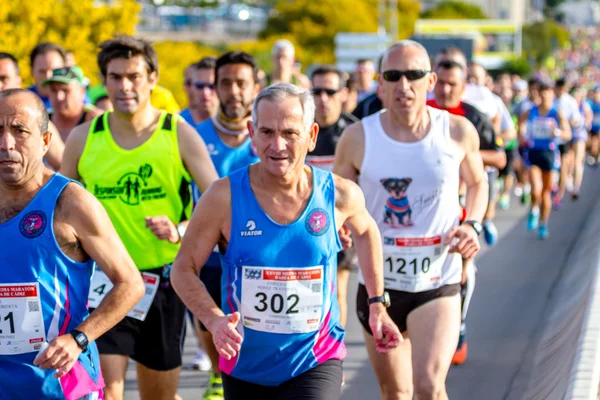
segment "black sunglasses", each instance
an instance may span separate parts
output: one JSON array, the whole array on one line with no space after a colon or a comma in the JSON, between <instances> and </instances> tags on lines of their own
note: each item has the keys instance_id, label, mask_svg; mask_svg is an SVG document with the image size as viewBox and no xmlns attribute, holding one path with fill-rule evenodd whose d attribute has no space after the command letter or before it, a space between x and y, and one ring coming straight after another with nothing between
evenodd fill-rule
<instances>
[{"instance_id":1,"label":"black sunglasses","mask_svg":"<svg viewBox=\"0 0 600 400\"><path fill-rule=\"evenodd\" d=\"M340 90L331 89L321 88L313 88L312 91L313 95L318 96L320 96L323 92L327 94L328 96L332 96L338 93Z\"/></svg>"},{"instance_id":2,"label":"black sunglasses","mask_svg":"<svg viewBox=\"0 0 600 400\"><path fill-rule=\"evenodd\" d=\"M202 90L206 88L207 88L212 91L215 90L215 85L210 83L206 83L201 81L194 81L193 83L194 87L198 90Z\"/></svg>"},{"instance_id":3,"label":"black sunglasses","mask_svg":"<svg viewBox=\"0 0 600 400\"><path fill-rule=\"evenodd\" d=\"M418 80L422 78L427 75L431 71L427 70L407 70L403 71L399 70L389 70L383 72L383 79L390 82L396 82L400 80L403 75L409 81L413 81Z\"/></svg>"},{"instance_id":4,"label":"black sunglasses","mask_svg":"<svg viewBox=\"0 0 600 400\"><path fill-rule=\"evenodd\" d=\"M450 60L444 60L437 63L437 67L440 68L447 69L451 69L457 67L461 69L465 69L466 67L462 64L458 62Z\"/></svg>"}]
</instances>

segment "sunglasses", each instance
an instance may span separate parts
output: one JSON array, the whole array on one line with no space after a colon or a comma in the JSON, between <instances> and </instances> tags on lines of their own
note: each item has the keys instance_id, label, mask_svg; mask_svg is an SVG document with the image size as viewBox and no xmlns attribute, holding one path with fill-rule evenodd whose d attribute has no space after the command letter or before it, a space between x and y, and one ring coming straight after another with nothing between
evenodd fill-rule
<instances>
[{"instance_id":1,"label":"sunglasses","mask_svg":"<svg viewBox=\"0 0 600 400\"><path fill-rule=\"evenodd\" d=\"M78 77L72 69L71 67L64 67L62 68L54 69L53 72L53 76L58 76L65 77L71 79L77 79Z\"/></svg>"},{"instance_id":2,"label":"sunglasses","mask_svg":"<svg viewBox=\"0 0 600 400\"><path fill-rule=\"evenodd\" d=\"M458 62L450 60L445 60L438 63L437 62L437 67L440 68L447 69L451 69L457 67L462 69L466 69L464 65Z\"/></svg>"},{"instance_id":3,"label":"sunglasses","mask_svg":"<svg viewBox=\"0 0 600 400\"><path fill-rule=\"evenodd\" d=\"M215 85L210 83L206 83L201 81L194 81L193 84L195 89L199 90L203 90L206 88L212 91L216 90L215 89Z\"/></svg>"},{"instance_id":4,"label":"sunglasses","mask_svg":"<svg viewBox=\"0 0 600 400\"><path fill-rule=\"evenodd\" d=\"M427 75L431 71L427 70L407 70L403 71L399 70L389 70L383 72L383 79L389 82L396 82L400 80L404 76L409 81L413 81L418 80L422 78Z\"/></svg>"},{"instance_id":5,"label":"sunglasses","mask_svg":"<svg viewBox=\"0 0 600 400\"><path fill-rule=\"evenodd\" d=\"M320 96L323 92L330 96L330 97L338 93L340 90L331 89L321 88L313 88L312 91L313 95L318 96Z\"/></svg>"}]
</instances>

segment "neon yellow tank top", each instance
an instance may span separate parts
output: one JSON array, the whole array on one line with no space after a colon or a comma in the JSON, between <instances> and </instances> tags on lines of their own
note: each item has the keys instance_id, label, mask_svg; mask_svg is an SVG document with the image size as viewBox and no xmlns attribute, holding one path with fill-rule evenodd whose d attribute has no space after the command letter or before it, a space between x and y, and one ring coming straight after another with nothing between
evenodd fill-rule
<instances>
[{"instance_id":1,"label":"neon yellow tank top","mask_svg":"<svg viewBox=\"0 0 600 400\"><path fill-rule=\"evenodd\" d=\"M114 141L109 125L109 111L97 117L92 121L89 133L78 167L78 172L85 187L102 203L126 248L139 270L146 270L172 263L180 246L157 238L145 224L145 217L165 215L176 224L189 218L192 210L191 193L189 183L191 179L182 162L177 141L177 124L179 116L175 116L164 111L160 115L157 128L146 142L131 150L125 150Z\"/></svg>"}]
</instances>

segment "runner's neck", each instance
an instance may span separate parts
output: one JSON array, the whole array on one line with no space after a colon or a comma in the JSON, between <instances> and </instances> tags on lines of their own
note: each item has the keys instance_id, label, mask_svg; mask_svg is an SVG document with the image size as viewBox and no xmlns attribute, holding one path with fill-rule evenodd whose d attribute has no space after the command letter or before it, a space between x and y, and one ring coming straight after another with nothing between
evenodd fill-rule
<instances>
[{"instance_id":1,"label":"runner's neck","mask_svg":"<svg viewBox=\"0 0 600 400\"><path fill-rule=\"evenodd\" d=\"M148 130L154 131L157 122L160 115L161 111L148 104L146 107L133 114L127 114L121 113L116 110L109 115L109 125L112 132L117 132L123 136L142 136L148 132Z\"/></svg>"},{"instance_id":2,"label":"runner's neck","mask_svg":"<svg viewBox=\"0 0 600 400\"><path fill-rule=\"evenodd\" d=\"M386 134L391 138L400 142L417 142L424 138L428 133L430 129L431 119L427 107L423 106L417 110L410 113L401 113L395 112L390 109L380 115L381 123Z\"/></svg>"},{"instance_id":3,"label":"runner's neck","mask_svg":"<svg viewBox=\"0 0 600 400\"><path fill-rule=\"evenodd\" d=\"M290 196L295 196L307 190L312 190L312 174L309 167L304 164L298 166L284 176L276 176L271 173L263 166L262 162L250 167L249 174L252 186L268 191L278 192Z\"/></svg>"}]
</instances>

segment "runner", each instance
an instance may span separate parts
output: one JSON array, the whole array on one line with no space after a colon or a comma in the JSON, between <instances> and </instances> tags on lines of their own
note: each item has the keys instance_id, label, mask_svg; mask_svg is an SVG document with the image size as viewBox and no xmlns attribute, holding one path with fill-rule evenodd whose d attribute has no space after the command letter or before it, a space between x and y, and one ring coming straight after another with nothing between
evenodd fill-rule
<instances>
[{"instance_id":1,"label":"runner","mask_svg":"<svg viewBox=\"0 0 600 400\"><path fill-rule=\"evenodd\" d=\"M365 193L368 210L376 220L383 239L385 281L391 300L390 314L405 338L396 351L386 354L377 353L368 322L370 315L365 288L360 278L357 300L357 312L363 327L368 350L384 399L411 398L436 399L446 398L445 379L457 346L460 327L460 283L466 272L460 257L471 260L479 250L478 235L487 202L487 185L481 159L477 132L468 120L426 106L427 93L433 90L436 82L436 74L429 71L430 59L424 47L419 43L407 40L396 43L388 49L384 57L380 86L387 109L364 119L346 130L337 146L334 172L358 182ZM458 226L458 188L461 177L467 184L466 210L467 216L464 225Z\"/></svg>"},{"instance_id":2,"label":"runner","mask_svg":"<svg viewBox=\"0 0 600 400\"><path fill-rule=\"evenodd\" d=\"M556 80L555 89L555 100L557 108L569 123L571 132L577 134L580 129L586 126L579 110L579 106L575 98L568 93L569 87L565 79L561 79ZM558 209L565 194L570 171L573 166L573 154L571 151L571 139L567 140L558 138L557 141L561 159L559 167L559 180L557 190L554 190L555 194L553 200L553 206Z\"/></svg>"},{"instance_id":3,"label":"runner","mask_svg":"<svg viewBox=\"0 0 600 400\"><path fill-rule=\"evenodd\" d=\"M31 71L35 84L27 88L31 91L39 95L45 105L48 112L52 112L52 108L49 97L49 89L42 86L43 82L52 77L53 70L65 67L66 51L60 46L53 43L45 42L37 45L30 54L30 65Z\"/></svg>"},{"instance_id":4,"label":"runner","mask_svg":"<svg viewBox=\"0 0 600 400\"><path fill-rule=\"evenodd\" d=\"M447 111L451 114L465 117L475 128L479 137L479 149L484 165L491 165L499 167L506 161L505 155L497 141L494 129L487 116L473 106L461 100L466 87L467 67L458 60L442 60L437 64L435 69L437 80L433 93L435 98L426 102L428 106ZM473 262L464 261L467 272L467 279L461 282L461 323L458 347L452 360L453 364L459 365L465 363L468 353L468 346L466 338L466 317L476 283L476 268ZM492 187L493 181L488 181L488 187ZM487 198L492 196L491 190Z\"/></svg>"},{"instance_id":5,"label":"runner","mask_svg":"<svg viewBox=\"0 0 600 400\"><path fill-rule=\"evenodd\" d=\"M574 89L572 94L578 104L581 117L584 123L572 131L573 135L571 145L571 158L573 163L573 167L569 173L569 179L572 183L571 196L573 200L578 200L580 193L583 179L586 149L586 145L588 138L588 130L591 126L593 119L593 112L587 100L587 92L582 86Z\"/></svg>"},{"instance_id":6,"label":"runner","mask_svg":"<svg viewBox=\"0 0 600 400\"><path fill-rule=\"evenodd\" d=\"M148 42L127 35L101 43L98 64L103 80L115 109L75 128L68 138L62 170L66 176L82 181L100 201L107 211L136 266L143 274L147 290L143 301L129 317L98 339L98 344L106 386L106 399L122 399L125 375L129 356L137 362L137 377L141 398L173 399L176 393L182 357L181 350L185 319L185 307L171 287L169 282L170 266L179 247L180 237L178 231L191 210L191 196L188 183L191 175L203 190L217 177L205 146L192 127L179 117L153 108L149 101L150 95L158 80L158 61L156 53ZM90 294L90 309L102 295L103 276L96 273Z\"/></svg>"},{"instance_id":7,"label":"runner","mask_svg":"<svg viewBox=\"0 0 600 400\"><path fill-rule=\"evenodd\" d=\"M43 101L26 89L8 89L0 93L0 238L5 245L2 249L0 261L4 266L0 283L2 294L0 345L0 397L7 399L102 399L103 382L95 340L120 321L142 296L144 287L132 261L100 203L78 185L44 167L42 159L53 136L48 130L48 117ZM94 259L113 285L98 308L90 316L85 304L95 263Z\"/></svg>"},{"instance_id":8,"label":"runner","mask_svg":"<svg viewBox=\"0 0 600 400\"><path fill-rule=\"evenodd\" d=\"M348 93L348 89L344 87L344 82L342 78L342 72L333 66L323 65L313 70L311 78L312 90L316 106L315 121L319 127L319 133L314 150L310 151L305 161L311 165L331 171L334 163L335 148L344 129L358 120L353 116L342 111L343 104ZM337 261L338 266L337 273L337 296L340 312L340 323L345 329L347 320L347 288L351 268L356 268L356 257L354 248L348 248L339 253Z\"/></svg>"},{"instance_id":9,"label":"runner","mask_svg":"<svg viewBox=\"0 0 600 400\"><path fill-rule=\"evenodd\" d=\"M252 104L259 90L259 86L256 75L257 65L253 57L246 53L234 50L223 55L216 61L216 67L212 77L216 85L216 95L220 104L220 109L216 116L197 125L196 129L206 144L219 177L225 177L235 170L246 167L258 161L256 154L251 145L248 128L248 123L252 109ZM219 363L218 353L213 342L213 337L204 325L200 323L200 336L202 344L212 363L212 369L204 399L209 400L220 400L223 396L223 385ZM216 304L221 304L221 281L222 271L220 253L215 249L201 270L200 278ZM200 192L197 186L193 183L194 203L200 199Z\"/></svg>"},{"instance_id":10,"label":"runner","mask_svg":"<svg viewBox=\"0 0 600 400\"><path fill-rule=\"evenodd\" d=\"M527 163L532 189L531 209L527 220L527 228L530 232L538 228L538 239L547 239L549 235L548 224L552 202L551 192L554 181L554 172L560 164L560 156L557 139L560 138L564 141L569 141L571 137L571 132L568 120L564 118L555 104L554 86L553 82L540 82L539 91L541 100L540 104L534 106L523 114L523 121L519 129L520 140L527 145Z\"/></svg>"},{"instance_id":11,"label":"runner","mask_svg":"<svg viewBox=\"0 0 600 400\"><path fill-rule=\"evenodd\" d=\"M274 43L272 50L272 55L273 69L270 75L266 75L266 84L267 86L278 83L291 83L303 88L307 88L311 85L308 79L304 74L294 72L294 67L295 47L290 41L283 39Z\"/></svg>"},{"instance_id":12,"label":"runner","mask_svg":"<svg viewBox=\"0 0 600 400\"><path fill-rule=\"evenodd\" d=\"M356 63L356 67L354 72L358 85L358 94L357 101L360 102L362 101L370 95L376 92L377 85L377 81L375 80L377 72L375 69L375 65L373 61L369 59L359 59Z\"/></svg>"},{"instance_id":13,"label":"runner","mask_svg":"<svg viewBox=\"0 0 600 400\"><path fill-rule=\"evenodd\" d=\"M590 164L595 167L597 166L598 162L600 162L600 85L597 85L593 90L591 106L593 114L593 119L591 128L590 133L591 138L590 141L590 152L591 160Z\"/></svg>"},{"instance_id":14,"label":"runner","mask_svg":"<svg viewBox=\"0 0 600 400\"><path fill-rule=\"evenodd\" d=\"M289 84L278 84L262 90L254 102L251 136L261 162L239 170L214 184L198 203L173 270L173 283L180 296L211 331L219 353L226 399L340 399L343 360L346 354L343 329L339 322L339 311L334 297L337 253L342 249L337 230L345 223L353 232L367 286L373 313L370 324L376 335L378 352L389 352L399 344L400 334L390 319L383 303L387 303L383 282L380 241L375 224L366 211L361 193L357 186L328 172L305 165L306 154L316 146L318 127L314 122L315 105L310 93ZM223 256L222 292L228 294L218 307L197 276L217 243Z\"/></svg>"},{"instance_id":15,"label":"runner","mask_svg":"<svg viewBox=\"0 0 600 400\"><path fill-rule=\"evenodd\" d=\"M42 83L42 87L49 88L49 96L53 111L50 116L51 120L58 130L62 139L66 140L69 134L74 127L90 120L103 113L91 105L85 105L84 100L86 93L86 88L89 83L88 79L84 75L82 70L77 66L72 67L66 67L54 70L52 76L47 80Z\"/></svg>"},{"instance_id":16,"label":"runner","mask_svg":"<svg viewBox=\"0 0 600 400\"><path fill-rule=\"evenodd\" d=\"M352 114L359 120L365 117L373 114L379 111L384 108L382 102L379 86L377 86L377 89L358 103ZM381 64L384 56L380 56L378 60L377 67L377 72L381 74ZM357 83L359 86L360 91L360 85L358 82L358 77L356 77Z\"/></svg>"},{"instance_id":17,"label":"runner","mask_svg":"<svg viewBox=\"0 0 600 400\"><path fill-rule=\"evenodd\" d=\"M197 63L192 63L185 69L184 74L184 88L188 102L188 107L181 111L180 116L189 124L193 126L198 122L195 121L202 122L198 120L200 119L195 119L193 114L197 108L197 101L195 93L193 84L194 80L193 74L196 68Z\"/></svg>"}]
</instances>

